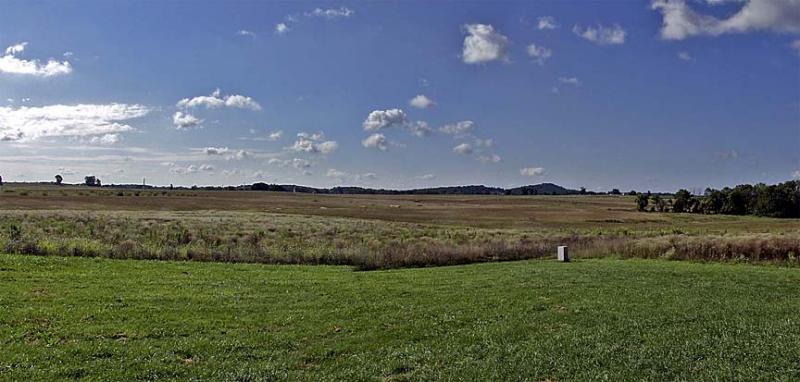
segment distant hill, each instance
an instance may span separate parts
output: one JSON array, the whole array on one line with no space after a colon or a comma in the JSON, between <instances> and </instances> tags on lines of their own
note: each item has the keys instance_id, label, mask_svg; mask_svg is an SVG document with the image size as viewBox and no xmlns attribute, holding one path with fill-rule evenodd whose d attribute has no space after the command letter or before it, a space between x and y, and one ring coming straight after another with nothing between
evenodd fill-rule
<instances>
[{"instance_id":1,"label":"distant hill","mask_svg":"<svg viewBox=\"0 0 800 382\"><path fill-rule=\"evenodd\" d=\"M551 183L544 183L540 184L519 187L506 190L506 195L566 195L579 194L581 191L567 189L561 186Z\"/></svg>"},{"instance_id":2,"label":"distant hill","mask_svg":"<svg viewBox=\"0 0 800 382\"><path fill-rule=\"evenodd\" d=\"M359 187L349 187L317 188L294 185L287 185L256 183L250 186L241 186L237 188L258 191L265 191L334 194L371 194L394 195L568 195L579 194L579 191L568 189L552 183L545 183L508 189L496 187L489 187L482 185L456 186L402 190L375 189Z\"/></svg>"}]
</instances>

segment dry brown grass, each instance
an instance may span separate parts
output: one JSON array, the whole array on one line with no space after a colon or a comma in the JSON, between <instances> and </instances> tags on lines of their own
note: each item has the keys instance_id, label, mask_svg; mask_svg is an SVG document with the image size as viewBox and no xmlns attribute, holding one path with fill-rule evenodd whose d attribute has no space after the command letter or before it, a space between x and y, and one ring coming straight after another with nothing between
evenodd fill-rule
<instances>
[{"instance_id":1,"label":"dry brown grass","mask_svg":"<svg viewBox=\"0 0 800 382\"><path fill-rule=\"evenodd\" d=\"M0 251L24 254L84 256L143 259L308 264L349 264L365 269L430 266L552 257L557 245L569 245L574 256L583 257L607 256L696 260L796 263L800 238L799 220L748 217L637 213L630 198L606 196L586 197L404 196L318 195L254 192L190 191L145 191L47 187L26 189L5 189L0 195Z\"/></svg>"}]
</instances>

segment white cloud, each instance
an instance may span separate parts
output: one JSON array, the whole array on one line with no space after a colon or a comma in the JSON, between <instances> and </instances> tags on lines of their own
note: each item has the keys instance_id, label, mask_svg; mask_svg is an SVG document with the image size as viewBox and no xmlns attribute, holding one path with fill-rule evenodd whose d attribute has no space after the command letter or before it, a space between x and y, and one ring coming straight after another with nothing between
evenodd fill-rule
<instances>
[{"instance_id":1,"label":"white cloud","mask_svg":"<svg viewBox=\"0 0 800 382\"><path fill-rule=\"evenodd\" d=\"M688 61L692 61L693 59L693 58L688 52L682 51L677 55L680 60Z\"/></svg>"},{"instance_id":2,"label":"white cloud","mask_svg":"<svg viewBox=\"0 0 800 382\"><path fill-rule=\"evenodd\" d=\"M370 172L365 173L361 174L352 174L348 172L335 169L332 168L327 171L325 176L334 180L339 183L341 183L347 180L354 180L357 182L368 182L377 179L377 174Z\"/></svg>"},{"instance_id":3,"label":"white cloud","mask_svg":"<svg viewBox=\"0 0 800 382\"><path fill-rule=\"evenodd\" d=\"M410 132L414 135L418 137L425 137L431 134L433 130L429 126L427 122L421 121L417 121L413 123L408 127Z\"/></svg>"},{"instance_id":4,"label":"white cloud","mask_svg":"<svg viewBox=\"0 0 800 382\"><path fill-rule=\"evenodd\" d=\"M250 97L239 95L231 95L221 96L219 89L216 89L210 96L199 96L191 98L184 98L177 103L177 107L186 109L204 106L207 108L215 108L226 107L248 109L258 111L263 108L254 100Z\"/></svg>"},{"instance_id":5,"label":"white cloud","mask_svg":"<svg viewBox=\"0 0 800 382\"><path fill-rule=\"evenodd\" d=\"M309 17L320 17L329 19L346 18L353 16L356 12L346 7L341 7L337 9L325 9L317 8L309 12L306 12L305 15Z\"/></svg>"},{"instance_id":6,"label":"white cloud","mask_svg":"<svg viewBox=\"0 0 800 382\"><path fill-rule=\"evenodd\" d=\"M23 52L28 43L26 42L23 42L10 46L6 48L5 53L7 55L14 55Z\"/></svg>"},{"instance_id":7,"label":"white cloud","mask_svg":"<svg viewBox=\"0 0 800 382\"><path fill-rule=\"evenodd\" d=\"M171 162L170 164L169 172L173 174L179 175L192 174L200 172L204 172L209 173L214 171L216 169L211 165L207 164L203 164L199 166L192 164L185 167L181 167Z\"/></svg>"},{"instance_id":8,"label":"white cloud","mask_svg":"<svg viewBox=\"0 0 800 382\"><path fill-rule=\"evenodd\" d=\"M792 177L795 179L800 180L800 168L792 173Z\"/></svg>"},{"instance_id":9,"label":"white cloud","mask_svg":"<svg viewBox=\"0 0 800 382\"><path fill-rule=\"evenodd\" d=\"M544 168L540 167L528 167L520 169L520 174L524 176L533 177L538 176L544 174L545 170Z\"/></svg>"},{"instance_id":10,"label":"white cloud","mask_svg":"<svg viewBox=\"0 0 800 382\"><path fill-rule=\"evenodd\" d=\"M205 121L202 119L200 119L188 113L184 113L178 110L173 116L173 123L176 128L180 130L185 129L189 129L200 125Z\"/></svg>"},{"instance_id":11,"label":"white cloud","mask_svg":"<svg viewBox=\"0 0 800 382\"><path fill-rule=\"evenodd\" d=\"M596 26L588 26L584 28L578 25L573 26L573 32L577 35L589 41L599 45L615 45L624 44L626 37L626 31L619 25L608 26L598 25Z\"/></svg>"},{"instance_id":12,"label":"white cloud","mask_svg":"<svg viewBox=\"0 0 800 382\"><path fill-rule=\"evenodd\" d=\"M559 83L575 86L581 86L581 81L576 77L559 77Z\"/></svg>"},{"instance_id":13,"label":"white cloud","mask_svg":"<svg viewBox=\"0 0 800 382\"><path fill-rule=\"evenodd\" d=\"M436 178L435 174L426 174L419 176L415 177L415 179L424 180L431 180Z\"/></svg>"},{"instance_id":14,"label":"white cloud","mask_svg":"<svg viewBox=\"0 0 800 382\"><path fill-rule=\"evenodd\" d=\"M470 120L464 120L466 121L455 122L457 123L446 124L438 129L443 133L453 135L461 135L469 133L474 130L475 126L474 122Z\"/></svg>"},{"instance_id":15,"label":"white cloud","mask_svg":"<svg viewBox=\"0 0 800 382\"><path fill-rule=\"evenodd\" d=\"M323 154L328 154L334 152L338 147L338 143L334 141L326 141L318 144L317 147L318 151Z\"/></svg>"},{"instance_id":16,"label":"white cloud","mask_svg":"<svg viewBox=\"0 0 800 382\"><path fill-rule=\"evenodd\" d=\"M501 161L502 159L499 155L495 154L489 154L485 155L478 156L478 160L484 163L497 163Z\"/></svg>"},{"instance_id":17,"label":"white cloud","mask_svg":"<svg viewBox=\"0 0 800 382\"><path fill-rule=\"evenodd\" d=\"M215 147L210 147L202 148L202 152L209 156L221 156L228 160L241 160L248 159L252 158L253 154L245 150L234 150L227 147Z\"/></svg>"},{"instance_id":18,"label":"white cloud","mask_svg":"<svg viewBox=\"0 0 800 382\"><path fill-rule=\"evenodd\" d=\"M230 149L227 147L207 147L203 149L203 151L206 155L225 155L229 153L230 153Z\"/></svg>"},{"instance_id":19,"label":"white cloud","mask_svg":"<svg viewBox=\"0 0 800 382\"><path fill-rule=\"evenodd\" d=\"M404 128L410 123L407 115L403 110L394 108L396 109L376 110L371 112L362 124L364 131L372 132L393 127Z\"/></svg>"},{"instance_id":20,"label":"white cloud","mask_svg":"<svg viewBox=\"0 0 800 382\"><path fill-rule=\"evenodd\" d=\"M542 16L544 17L539 17L537 21L537 29L542 30L550 30L555 29L559 26L558 25L555 20L552 16Z\"/></svg>"},{"instance_id":21,"label":"white cloud","mask_svg":"<svg viewBox=\"0 0 800 382\"><path fill-rule=\"evenodd\" d=\"M271 141L276 141L282 138L283 134L283 132L282 130L278 130L278 131L271 132L268 137L268 140Z\"/></svg>"},{"instance_id":22,"label":"white cloud","mask_svg":"<svg viewBox=\"0 0 800 382\"><path fill-rule=\"evenodd\" d=\"M300 152L313 153L329 154L335 151L338 147L338 143L335 141L323 141L324 137L324 134L320 133L311 134L302 132L297 134L298 138L292 146L288 147L289 150Z\"/></svg>"},{"instance_id":23,"label":"white cloud","mask_svg":"<svg viewBox=\"0 0 800 382\"><path fill-rule=\"evenodd\" d=\"M479 139L475 138L474 142L477 147L482 147L489 148L493 146L493 139Z\"/></svg>"},{"instance_id":24,"label":"white cloud","mask_svg":"<svg viewBox=\"0 0 800 382\"><path fill-rule=\"evenodd\" d=\"M105 104L53 105L38 107L0 107L0 140L11 141L28 141L48 137L85 137L119 133L134 130L131 126L122 122L147 115L151 110L142 105L134 105L113 103Z\"/></svg>"},{"instance_id":25,"label":"white cloud","mask_svg":"<svg viewBox=\"0 0 800 382\"><path fill-rule=\"evenodd\" d=\"M105 134L101 136L95 136L91 138L89 142L93 144L108 146L113 145L120 142L121 138L119 134Z\"/></svg>"},{"instance_id":26,"label":"white cloud","mask_svg":"<svg viewBox=\"0 0 800 382\"><path fill-rule=\"evenodd\" d=\"M794 40L790 45L791 48L796 51L799 56L800 54L800 39L796 40Z\"/></svg>"},{"instance_id":27,"label":"white cloud","mask_svg":"<svg viewBox=\"0 0 800 382\"><path fill-rule=\"evenodd\" d=\"M290 31L290 29L287 23L282 22L276 24L274 29L276 34L280 35L284 35Z\"/></svg>"},{"instance_id":28,"label":"white cloud","mask_svg":"<svg viewBox=\"0 0 800 382\"><path fill-rule=\"evenodd\" d=\"M368 132L375 132L388 129L403 129L407 130L414 135L420 137L428 136L432 131L427 122L421 121L412 122L404 111L400 109L394 108L395 109L377 110L371 112L362 124L363 129Z\"/></svg>"},{"instance_id":29,"label":"white cloud","mask_svg":"<svg viewBox=\"0 0 800 382\"><path fill-rule=\"evenodd\" d=\"M705 15L695 12L684 0L654 0L651 4L652 9L660 11L662 15L662 27L660 33L661 37L666 40L681 40L694 36L716 36L731 33L742 33L754 31L769 31L781 33L800 33L800 0L750 0L745 3L738 12L725 19L720 19L710 15Z\"/></svg>"},{"instance_id":30,"label":"white cloud","mask_svg":"<svg viewBox=\"0 0 800 382\"><path fill-rule=\"evenodd\" d=\"M242 29L237 32L237 35L251 37L251 38L256 37L256 33L255 33L251 31Z\"/></svg>"},{"instance_id":31,"label":"white cloud","mask_svg":"<svg viewBox=\"0 0 800 382\"><path fill-rule=\"evenodd\" d=\"M435 105L435 102L426 96L421 94L411 99L409 103L412 106L421 109L426 109Z\"/></svg>"},{"instance_id":32,"label":"white cloud","mask_svg":"<svg viewBox=\"0 0 800 382\"><path fill-rule=\"evenodd\" d=\"M350 174L344 171L342 171L334 169L329 169L326 174L326 177L331 178L341 183L342 182L348 177L350 176Z\"/></svg>"},{"instance_id":33,"label":"white cloud","mask_svg":"<svg viewBox=\"0 0 800 382\"><path fill-rule=\"evenodd\" d=\"M388 148L388 142L386 138L383 134L377 133L373 133L368 137L362 140L362 145L367 148L375 148L382 151L386 151Z\"/></svg>"},{"instance_id":34,"label":"white cloud","mask_svg":"<svg viewBox=\"0 0 800 382\"><path fill-rule=\"evenodd\" d=\"M473 150L472 146L468 143L462 143L452 148L453 152L458 154L465 155L472 154Z\"/></svg>"},{"instance_id":35,"label":"white cloud","mask_svg":"<svg viewBox=\"0 0 800 382\"><path fill-rule=\"evenodd\" d=\"M542 46L538 46L533 43L527 46L527 53L530 57L534 59L534 62L538 63L539 65L543 65L546 60L552 56L552 50L548 48Z\"/></svg>"},{"instance_id":36,"label":"white cloud","mask_svg":"<svg viewBox=\"0 0 800 382\"><path fill-rule=\"evenodd\" d=\"M498 60L503 60L507 59L507 52L508 38L496 31L492 25L482 24L469 24L464 26L464 29L468 35L464 38L462 58L463 62L469 64L478 64Z\"/></svg>"},{"instance_id":37,"label":"white cloud","mask_svg":"<svg viewBox=\"0 0 800 382\"><path fill-rule=\"evenodd\" d=\"M0 57L0 73L4 73L24 75L30 75L38 77L50 77L68 74L72 72L72 65L67 61L60 62L50 58L45 64L37 60L26 60L18 58L17 55L24 52L27 42L23 42L10 46L5 50L5 54Z\"/></svg>"}]
</instances>

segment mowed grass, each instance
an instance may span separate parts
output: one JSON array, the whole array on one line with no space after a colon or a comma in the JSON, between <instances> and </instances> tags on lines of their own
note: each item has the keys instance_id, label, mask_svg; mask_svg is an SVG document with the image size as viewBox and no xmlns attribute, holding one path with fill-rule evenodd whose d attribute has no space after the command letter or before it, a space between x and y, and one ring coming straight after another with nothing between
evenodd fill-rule
<instances>
[{"instance_id":1,"label":"mowed grass","mask_svg":"<svg viewBox=\"0 0 800 382\"><path fill-rule=\"evenodd\" d=\"M340 266L290 266L97 259L0 255L0 380L243 380L532 380L800 380L800 273L794 268L724 264L704 264L655 260L581 260L566 264L542 260L432 268L361 272Z\"/></svg>"}]
</instances>

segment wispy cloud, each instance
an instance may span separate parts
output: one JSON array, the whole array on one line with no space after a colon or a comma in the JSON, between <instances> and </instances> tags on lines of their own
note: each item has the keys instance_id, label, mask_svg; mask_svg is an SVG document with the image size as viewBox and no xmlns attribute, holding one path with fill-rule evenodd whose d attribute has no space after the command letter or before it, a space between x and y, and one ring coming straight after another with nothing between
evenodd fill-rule
<instances>
[{"instance_id":1,"label":"wispy cloud","mask_svg":"<svg viewBox=\"0 0 800 382\"><path fill-rule=\"evenodd\" d=\"M151 109L143 105L114 103L110 104L53 105L38 107L0 107L0 140L7 141L28 141L46 137L80 137L99 136L129 131L135 129L125 121L146 116Z\"/></svg>"},{"instance_id":2,"label":"wispy cloud","mask_svg":"<svg viewBox=\"0 0 800 382\"><path fill-rule=\"evenodd\" d=\"M582 27L579 25L575 25L572 32L588 41L589 41L599 45L617 45L624 44L626 39L626 32L620 25L604 26L599 24L595 26Z\"/></svg>"}]
</instances>

